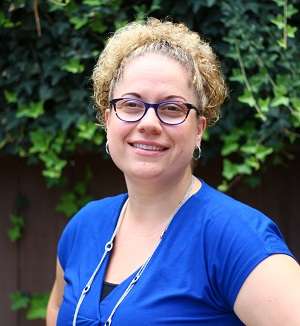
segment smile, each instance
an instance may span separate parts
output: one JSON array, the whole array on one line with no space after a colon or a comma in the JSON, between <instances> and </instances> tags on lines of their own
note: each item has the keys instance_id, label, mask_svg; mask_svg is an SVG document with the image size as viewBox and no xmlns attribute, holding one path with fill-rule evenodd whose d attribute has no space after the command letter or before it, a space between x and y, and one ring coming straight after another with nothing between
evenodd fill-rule
<instances>
[{"instance_id":1,"label":"smile","mask_svg":"<svg viewBox=\"0 0 300 326\"><path fill-rule=\"evenodd\" d=\"M133 147L141 149L148 151L162 151L166 149L166 148L160 146L150 145L138 143L134 143L130 145L134 146Z\"/></svg>"}]
</instances>

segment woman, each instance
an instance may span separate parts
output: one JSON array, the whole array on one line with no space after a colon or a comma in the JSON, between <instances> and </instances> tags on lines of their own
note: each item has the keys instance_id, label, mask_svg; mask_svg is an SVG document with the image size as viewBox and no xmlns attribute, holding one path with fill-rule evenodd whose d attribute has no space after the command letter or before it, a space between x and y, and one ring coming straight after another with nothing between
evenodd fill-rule
<instances>
[{"instance_id":1,"label":"woman","mask_svg":"<svg viewBox=\"0 0 300 326\"><path fill-rule=\"evenodd\" d=\"M101 55L93 73L94 93L96 104L107 131L107 151L125 176L128 193L93 202L84 207L69 223L62 234L58 247L57 274L49 302L47 320L47 325L198 325L300 325L300 269L283 240L276 226L263 214L224 195L192 176L191 160L200 158L202 136L205 128L218 118L219 108L226 95L226 89L215 56L210 47L184 25L150 19L145 23L131 23L114 34Z\"/></svg>"}]
</instances>

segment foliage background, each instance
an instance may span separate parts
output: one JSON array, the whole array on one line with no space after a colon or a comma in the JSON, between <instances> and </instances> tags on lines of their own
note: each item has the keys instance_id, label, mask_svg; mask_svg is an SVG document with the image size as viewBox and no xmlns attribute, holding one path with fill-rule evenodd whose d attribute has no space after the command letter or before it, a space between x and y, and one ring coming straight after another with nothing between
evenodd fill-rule
<instances>
[{"instance_id":1,"label":"foliage background","mask_svg":"<svg viewBox=\"0 0 300 326\"><path fill-rule=\"evenodd\" d=\"M244 1L240 0L151 0L147 1L119 0L50 0L46 1L30 0L1 1L0 8L0 74L0 155L12 155L24 158L31 164L42 163L46 186L63 188L65 192L57 204L57 210L70 217L85 202L90 199L86 187L93 174L88 169L86 175L71 188L64 172L74 154L101 151L105 155L104 147L105 137L103 130L97 126L91 98L90 74L108 35L117 28L135 19L142 19L148 15L160 18L170 17L175 21L183 21L210 42L220 58L230 91L230 99L223 108L223 117L217 125L206 133L203 159L207 164L221 155L223 162L221 190L228 191L233 184L244 182L257 187L261 173L272 164L286 164L299 150L300 110L300 84L299 13L300 5L297 0ZM26 308L28 318L43 318L47 295L30 296L17 292L12 295L12 309ZM9 236L12 241L21 241L24 224L21 202L18 214L12 212Z\"/></svg>"}]
</instances>

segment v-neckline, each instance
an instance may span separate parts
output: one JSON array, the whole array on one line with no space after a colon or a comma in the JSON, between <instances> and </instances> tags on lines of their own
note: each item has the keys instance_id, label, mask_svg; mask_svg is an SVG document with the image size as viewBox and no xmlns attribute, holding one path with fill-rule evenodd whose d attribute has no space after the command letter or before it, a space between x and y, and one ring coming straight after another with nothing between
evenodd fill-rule
<instances>
[{"instance_id":1,"label":"v-neckline","mask_svg":"<svg viewBox=\"0 0 300 326\"><path fill-rule=\"evenodd\" d=\"M129 284L130 282L140 269L142 267L140 266L133 272L114 287L110 293L102 300L101 299L101 295L103 290L103 286L105 281L105 277L109 262L111 257L111 253L110 252L105 261L103 267L103 272L102 277L99 294L100 296L99 298L100 304L105 303L106 299L109 299L110 296L116 292L119 288L124 286L125 282L126 284L128 283Z\"/></svg>"},{"instance_id":2,"label":"v-neckline","mask_svg":"<svg viewBox=\"0 0 300 326\"><path fill-rule=\"evenodd\" d=\"M123 294L127 287L143 265L137 269L126 278L122 281L101 301L101 295L103 290L103 286L110 258L111 258L111 253L110 251L104 262L101 274L99 278L100 280L100 287L98 293L98 312L100 320L102 320L104 310L105 306L109 305L117 293L120 292L119 298ZM201 187L197 191L187 198L175 213L161 239L151 255L151 260L150 258L149 265L151 262L159 252L159 248L163 245L164 241L162 241L172 230L175 222L183 207L192 198L202 190L203 183ZM126 194L123 199L117 212L118 212L114 218L114 228L112 232L114 232L119 220L122 209L128 198L128 194ZM118 300L116 298L116 303ZM120 290L123 289L123 291ZM105 317L108 318L108 316Z\"/></svg>"}]
</instances>

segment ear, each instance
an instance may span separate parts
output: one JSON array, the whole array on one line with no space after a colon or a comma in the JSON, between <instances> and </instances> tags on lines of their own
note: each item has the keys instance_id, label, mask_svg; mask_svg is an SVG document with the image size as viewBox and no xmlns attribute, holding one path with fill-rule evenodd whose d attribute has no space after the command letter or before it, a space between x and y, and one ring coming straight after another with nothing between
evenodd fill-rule
<instances>
[{"instance_id":1,"label":"ear","mask_svg":"<svg viewBox=\"0 0 300 326\"><path fill-rule=\"evenodd\" d=\"M198 119L197 123L197 127L196 144L201 144L201 142L202 138L205 130L207 126L207 122L205 117L204 116L200 116Z\"/></svg>"},{"instance_id":2,"label":"ear","mask_svg":"<svg viewBox=\"0 0 300 326\"><path fill-rule=\"evenodd\" d=\"M108 109L106 109L104 113L104 118L105 128L107 131L107 127L109 123L111 111Z\"/></svg>"}]
</instances>

